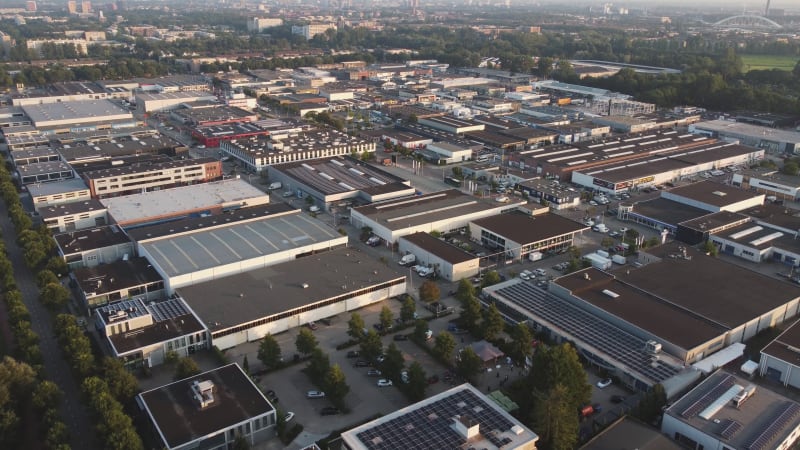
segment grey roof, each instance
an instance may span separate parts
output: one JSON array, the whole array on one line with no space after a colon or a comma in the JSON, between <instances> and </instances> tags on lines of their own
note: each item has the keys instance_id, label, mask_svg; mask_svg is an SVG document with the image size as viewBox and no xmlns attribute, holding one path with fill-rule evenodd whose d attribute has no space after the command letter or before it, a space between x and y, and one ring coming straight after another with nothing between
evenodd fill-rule
<instances>
[{"instance_id":1,"label":"grey roof","mask_svg":"<svg viewBox=\"0 0 800 450\"><path fill-rule=\"evenodd\" d=\"M202 231L197 231L147 242L139 245L151 256L153 264L161 268L166 275L171 277L235 263L309 245L337 241L343 238L336 230L299 211L295 214L266 217L260 220L238 223Z\"/></svg>"},{"instance_id":2,"label":"grey roof","mask_svg":"<svg viewBox=\"0 0 800 450\"><path fill-rule=\"evenodd\" d=\"M665 197L675 196L697 201L717 207L723 207L764 195L756 192L746 190L733 186L709 180L705 180L686 185L672 188L661 195Z\"/></svg>"},{"instance_id":3,"label":"grey roof","mask_svg":"<svg viewBox=\"0 0 800 450\"><path fill-rule=\"evenodd\" d=\"M800 143L800 132L784 130L762 126L753 125L739 122L734 122L723 120L714 120L701 122L694 124L695 129L711 131L717 133L724 134L740 135L752 137L757 137L763 140L777 141L797 144Z\"/></svg>"},{"instance_id":4,"label":"grey roof","mask_svg":"<svg viewBox=\"0 0 800 450\"><path fill-rule=\"evenodd\" d=\"M105 207L97 200L93 199L89 199L89 200L49 206L39 209L39 212L44 220L51 218L55 218L93 211L107 211Z\"/></svg>"},{"instance_id":5,"label":"grey roof","mask_svg":"<svg viewBox=\"0 0 800 450\"><path fill-rule=\"evenodd\" d=\"M104 226L74 231L56 234L53 237L64 255L74 254L96 249L108 247L123 244L130 242L130 238L117 227L113 226Z\"/></svg>"},{"instance_id":6,"label":"grey roof","mask_svg":"<svg viewBox=\"0 0 800 450\"><path fill-rule=\"evenodd\" d=\"M406 240L412 244L452 264L457 264L472 260L478 259L478 257L444 241L444 240L436 238L427 233L419 232L400 237L401 240Z\"/></svg>"},{"instance_id":7,"label":"grey roof","mask_svg":"<svg viewBox=\"0 0 800 450\"><path fill-rule=\"evenodd\" d=\"M74 270L73 277L82 291L88 295L96 296L129 288L160 282L162 278L144 257L137 257L126 260L122 260L87 268L78 268Z\"/></svg>"},{"instance_id":8,"label":"grey roof","mask_svg":"<svg viewBox=\"0 0 800 450\"><path fill-rule=\"evenodd\" d=\"M394 266L382 264L367 255L350 248L341 248L300 258L295 260L177 289L178 293L211 331L222 330L286 312L355 291L395 280L404 281L406 276L395 271Z\"/></svg>"},{"instance_id":9,"label":"grey roof","mask_svg":"<svg viewBox=\"0 0 800 450\"><path fill-rule=\"evenodd\" d=\"M32 197L46 196L51 195L86 190L88 195L88 187L82 178L78 178L64 180L45 183L34 183L27 185L27 187Z\"/></svg>"},{"instance_id":10,"label":"grey roof","mask_svg":"<svg viewBox=\"0 0 800 450\"><path fill-rule=\"evenodd\" d=\"M668 437L664 435L657 429L640 422L626 414L580 448L580 450L626 450L630 449L645 450L680 450L683 448Z\"/></svg>"},{"instance_id":11,"label":"grey roof","mask_svg":"<svg viewBox=\"0 0 800 450\"><path fill-rule=\"evenodd\" d=\"M402 184L409 188L408 181L350 157L334 157L302 162L297 162L275 165L271 166L270 171L275 170L293 178L298 182L311 188L325 195L329 195L383 186L392 187L396 190L403 190L404 188L396 185Z\"/></svg>"},{"instance_id":12,"label":"grey roof","mask_svg":"<svg viewBox=\"0 0 800 450\"><path fill-rule=\"evenodd\" d=\"M27 105L21 106L28 117L35 123L46 123L52 120L60 120L73 118L77 121L88 118L99 118L109 116L116 118L120 116L125 116L126 118L133 119L132 114L127 110L109 100L101 99L99 100L67 101L63 102Z\"/></svg>"}]
</instances>

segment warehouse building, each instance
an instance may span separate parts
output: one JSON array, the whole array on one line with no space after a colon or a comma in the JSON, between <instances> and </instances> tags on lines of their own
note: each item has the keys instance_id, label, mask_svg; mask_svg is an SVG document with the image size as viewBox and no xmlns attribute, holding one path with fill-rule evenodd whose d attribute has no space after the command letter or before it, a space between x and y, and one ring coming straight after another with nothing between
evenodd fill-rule
<instances>
[{"instance_id":1,"label":"warehouse building","mask_svg":"<svg viewBox=\"0 0 800 450\"><path fill-rule=\"evenodd\" d=\"M749 222L709 236L709 240L716 245L721 253L730 254L757 263L769 261L776 261L792 266L800 266L800 244L797 240L798 232L787 233L765 225L760 225L753 222Z\"/></svg>"},{"instance_id":2,"label":"warehouse building","mask_svg":"<svg viewBox=\"0 0 800 450\"><path fill-rule=\"evenodd\" d=\"M480 258L442 240L434 237L427 233L419 232L404 236L399 239L399 251L401 255L411 254L415 256L416 264L420 264L434 268L437 275L449 281L457 281L463 278L467 278L477 275L480 271Z\"/></svg>"},{"instance_id":3,"label":"warehouse building","mask_svg":"<svg viewBox=\"0 0 800 450\"><path fill-rule=\"evenodd\" d=\"M79 268L70 273L71 283L76 287L79 294L79 299L86 310L90 311L100 306L117 303L123 300L131 298L140 298L146 302L160 300L165 298L164 285L163 279L145 258L137 257L125 259L91 267Z\"/></svg>"},{"instance_id":4,"label":"warehouse building","mask_svg":"<svg viewBox=\"0 0 800 450\"><path fill-rule=\"evenodd\" d=\"M517 189L523 192L532 198L537 199L551 208L557 210L575 208L581 205L581 192L574 188L567 186L562 186L557 180L547 180L535 179L517 184Z\"/></svg>"},{"instance_id":5,"label":"warehouse building","mask_svg":"<svg viewBox=\"0 0 800 450\"><path fill-rule=\"evenodd\" d=\"M221 367L141 393L136 398L137 404L160 441L158 447L168 450L211 449L232 448L239 435L252 447L274 436L277 412L251 378L235 363Z\"/></svg>"},{"instance_id":6,"label":"warehouse building","mask_svg":"<svg viewBox=\"0 0 800 450\"><path fill-rule=\"evenodd\" d=\"M70 165L63 161L53 161L32 163L16 167L16 171L20 181L23 185L61 181L74 178L75 174Z\"/></svg>"},{"instance_id":7,"label":"warehouse building","mask_svg":"<svg viewBox=\"0 0 800 450\"><path fill-rule=\"evenodd\" d=\"M791 448L800 435L800 404L762 386L753 385L750 381L720 370L707 378L699 385L668 407L663 415L661 431L679 443L684 449L736 449L759 450Z\"/></svg>"},{"instance_id":8,"label":"warehouse building","mask_svg":"<svg viewBox=\"0 0 800 450\"><path fill-rule=\"evenodd\" d=\"M55 234L53 237L56 243L59 254L67 264L70 269L75 269L83 267L91 267L121 260L135 255L133 244L128 236L117 227L112 225L92 228L64 233Z\"/></svg>"},{"instance_id":9,"label":"warehouse building","mask_svg":"<svg viewBox=\"0 0 800 450\"><path fill-rule=\"evenodd\" d=\"M576 235L590 229L586 225L554 214L545 213L533 216L519 212L497 215L475 220L469 223L470 236L487 248L500 252L504 252L508 258L519 259L528 258L531 253L536 252L557 251L564 250L573 245Z\"/></svg>"},{"instance_id":10,"label":"warehouse building","mask_svg":"<svg viewBox=\"0 0 800 450\"><path fill-rule=\"evenodd\" d=\"M239 178L226 180L130 195L107 198L100 201L108 210L115 223L124 228L128 228L172 220L194 215L212 214L221 211L227 211L269 203L269 195Z\"/></svg>"},{"instance_id":11,"label":"warehouse building","mask_svg":"<svg viewBox=\"0 0 800 450\"><path fill-rule=\"evenodd\" d=\"M689 126L689 132L706 135L729 141L737 141L741 144L762 149L770 153L780 153L795 154L800 152L800 132L790 131L738 122L722 120L714 120L695 123Z\"/></svg>"},{"instance_id":12,"label":"warehouse building","mask_svg":"<svg viewBox=\"0 0 800 450\"><path fill-rule=\"evenodd\" d=\"M429 233L433 231L447 234L464 230L471 221L511 211L525 204L524 200L500 203L474 197L463 193L456 189L421 195L410 198L389 201L351 208L351 224L357 228L369 227L375 235L389 243L394 243L402 236L420 232Z\"/></svg>"},{"instance_id":13,"label":"warehouse building","mask_svg":"<svg viewBox=\"0 0 800 450\"><path fill-rule=\"evenodd\" d=\"M454 143L440 141L428 144L425 148L423 154L427 153L431 153L435 154L435 159L438 164L449 164L466 161L471 159L473 155L473 146L465 146Z\"/></svg>"},{"instance_id":14,"label":"warehouse building","mask_svg":"<svg viewBox=\"0 0 800 450\"><path fill-rule=\"evenodd\" d=\"M156 112L169 111L177 108L186 103L201 101L217 101L217 97L210 92L198 90L194 91L179 91L158 93L150 92L136 92L135 97L138 113L143 114Z\"/></svg>"},{"instance_id":15,"label":"warehouse building","mask_svg":"<svg viewBox=\"0 0 800 450\"><path fill-rule=\"evenodd\" d=\"M70 203L65 203L39 208L38 211L46 227L55 233L60 232L74 231L106 225L108 222L108 209L97 200L91 199L86 201Z\"/></svg>"},{"instance_id":16,"label":"warehouse building","mask_svg":"<svg viewBox=\"0 0 800 450\"><path fill-rule=\"evenodd\" d=\"M113 137L109 136L105 137L94 136L91 140L75 142L72 139L51 143L52 147L61 155L62 159L74 165L77 171L77 164L85 164L133 156L154 155L184 156L189 150L182 144L165 135L126 135Z\"/></svg>"},{"instance_id":17,"label":"warehouse building","mask_svg":"<svg viewBox=\"0 0 800 450\"><path fill-rule=\"evenodd\" d=\"M103 128L110 128L112 122L118 127L134 126L136 122L131 112L114 102L103 99L96 100L66 101L54 103L26 104L22 108L26 116L30 118L32 125L43 134L55 134L72 131L83 131L97 129L99 125Z\"/></svg>"},{"instance_id":18,"label":"warehouse building","mask_svg":"<svg viewBox=\"0 0 800 450\"><path fill-rule=\"evenodd\" d=\"M485 129L485 124L470 120L460 119L450 116L441 116L437 117L418 118L418 124L457 135L472 131L480 131Z\"/></svg>"},{"instance_id":19,"label":"warehouse building","mask_svg":"<svg viewBox=\"0 0 800 450\"><path fill-rule=\"evenodd\" d=\"M252 122L236 122L216 125L209 125L199 126L192 129L192 137L199 143L208 147L219 147L222 143L227 141L269 136L269 131L261 127L258 123Z\"/></svg>"},{"instance_id":20,"label":"warehouse building","mask_svg":"<svg viewBox=\"0 0 800 450\"><path fill-rule=\"evenodd\" d=\"M340 248L325 252L260 268L250 267L248 271L178 289L176 293L184 300L195 315L201 319L211 333L212 345L224 350L243 343L256 341L268 334L276 334L315 321L354 310L406 292L406 276L354 249Z\"/></svg>"},{"instance_id":21,"label":"warehouse building","mask_svg":"<svg viewBox=\"0 0 800 450\"><path fill-rule=\"evenodd\" d=\"M106 339L113 357L121 360L127 369L132 371L145 367L153 367L164 363L168 353L173 352L180 357L185 357L208 347L208 333L200 321L190 313L188 309L180 299L169 299L157 302L153 301L147 302L141 298L133 298L97 308L94 312L94 328Z\"/></svg>"},{"instance_id":22,"label":"warehouse building","mask_svg":"<svg viewBox=\"0 0 800 450\"><path fill-rule=\"evenodd\" d=\"M29 192L31 196L35 210L64 203L72 203L90 200L90 191L83 180L79 178L73 178L56 182L40 183L34 183L27 186Z\"/></svg>"},{"instance_id":23,"label":"warehouse building","mask_svg":"<svg viewBox=\"0 0 800 450\"><path fill-rule=\"evenodd\" d=\"M317 220L298 210L292 210L288 212L265 215L254 214L249 217L245 216L246 211L236 211L235 216L242 216L240 220L229 223L220 215L216 224L212 219L208 228L184 229L171 228L172 234L137 242L138 255L147 257L155 270L163 276L169 293L180 287L192 285L274 265L301 257L346 246L349 238L340 234L334 229L323 225Z\"/></svg>"},{"instance_id":24,"label":"warehouse building","mask_svg":"<svg viewBox=\"0 0 800 450\"><path fill-rule=\"evenodd\" d=\"M258 114L246 110L238 107L234 107L223 105L216 105L218 106L207 108L190 108L174 110L170 112L171 118L185 125L196 126L204 126L221 125L230 123L245 122L254 122L258 120Z\"/></svg>"},{"instance_id":25,"label":"warehouse building","mask_svg":"<svg viewBox=\"0 0 800 450\"><path fill-rule=\"evenodd\" d=\"M764 377L771 381L795 388L800 390L800 322L795 322L761 350L759 369L760 376Z\"/></svg>"},{"instance_id":26,"label":"warehouse building","mask_svg":"<svg viewBox=\"0 0 800 450\"><path fill-rule=\"evenodd\" d=\"M15 167L19 167L29 164L35 163L56 162L61 160L61 155L50 147L32 147L19 150L11 151L10 155L12 162Z\"/></svg>"},{"instance_id":27,"label":"warehouse building","mask_svg":"<svg viewBox=\"0 0 800 450\"><path fill-rule=\"evenodd\" d=\"M310 160L306 162L298 162L275 165L268 168L269 180L281 182L284 190L295 192L298 197L310 196L320 208L328 210L333 206L355 202L370 203L415 195L416 191L408 181L350 156Z\"/></svg>"},{"instance_id":28,"label":"warehouse building","mask_svg":"<svg viewBox=\"0 0 800 450\"><path fill-rule=\"evenodd\" d=\"M515 450L535 450L539 436L470 384L465 383L346 431L341 435L345 450L369 450L377 448L400 448L426 450L465 448L491 448Z\"/></svg>"},{"instance_id":29,"label":"warehouse building","mask_svg":"<svg viewBox=\"0 0 800 450\"><path fill-rule=\"evenodd\" d=\"M692 245L696 245L705 242L711 235L720 233L743 224L750 222L751 218L744 214L724 211L708 214L678 223L675 236L676 240Z\"/></svg>"},{"instance_id":30,"label":"warehouse building","mask_svg":"<svg viewBox=\"0 0 800 450\"><path fill-rule=\"evenodd\" d=\"M222 176L222 162L213 158L199 158L164 162L160 163L120 165L107 169L82 172L82 177L89 187L93 198L106 198L148 192L200 183L220 180Z\"/></svg>"},{"instance_id":31,"label":"warehouse building","mask_svg":"<svg viewBox=\"0 0 800 450\"><path fill-rule=\"evenodd\" d=\"M794 201L800 200L800 176L783 174L773 169L757 168L755 169L743 169L732 175L731 184L746 189L751 189L764 194L775 199Z\"/></svg>"}]
</instances>

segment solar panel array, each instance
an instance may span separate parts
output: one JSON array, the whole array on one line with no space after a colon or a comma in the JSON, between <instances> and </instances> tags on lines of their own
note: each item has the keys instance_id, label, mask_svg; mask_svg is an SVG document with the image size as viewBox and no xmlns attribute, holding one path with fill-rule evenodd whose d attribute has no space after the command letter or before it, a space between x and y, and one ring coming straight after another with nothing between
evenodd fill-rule
<instances>
[{"instance_id":1,"label":"solar panel array","mask_svg":"<svg viewBox=\"0 0 800 450\"><path fill-rule=\"evenodd\" d=\"M725 440L730 440L742 427L741 423L735 420L727 419L722 422L722 426L718 434Z\"/></svg>"},{"instance_id":2,"label":"solar panel array","mask_svg":"<svg viewBox=\"0 0 800 450\"><path fill-rule=\"evenodd\" d=\"M452 428L454 417L467 415L480 424L479 428L482 435L499 448L513 441L507 437L501 438L498 434L509 431L514 424L470 390L463 390L365 430L357 434L358 439L369 449L385 449L454 450L461 449L466 440Z\"/></svg>"},{"instance_id":3,"label":"solar panel array","mask_svg":"<svg viewBox=\"0 0 800 450\"><path fill-rule=\"evenodd\" d=\"M604 353L614 360L637 372L653 384L661 382L677 374L681 370L659 360L652 361L650 355L644 352L646 341L622 330L603 320L529 283L518 283L496 290L497 294L529 312L535 317L543 319L567 333Z\"/></svg>"},{"instance_id":4,"label":"solar panel array","mask_svg":"<svg viewBox=\"0 0 800 450\"><path fill-rule=\"evenodd\" d=\"M160 322L172 319L189 314L189 312L183 303L177 300L171 299L164 301L151 304L146 307L152 315L155 322Z\"/></svg>"},{"instance_id":5,"label":"solar panel array","mask_svg":"<svg viewBox=\"0 0 800 450\"><path fill-rule=\"evenodd\" d=\"M681 416L688 419L695 416L712 403L735 384L735 380L733 376L727 375L719 380L716 385L706 391L707 392L691 404L681 413Z\"/></svg>"},{"instance_id":6,"label":"solar panel array","mask_svg":"<svg viewBox=\"0 0 800 450\"><path fill-rule=\"evenodd\" d=\"M785 402L774 414L773 419L765 422L769 424L762 432L754 436L750 443L746 448L749 450L765 450L769 445L778 435L783 429L800 414L800 405L793 402Z\"/></svg>"}]
</instances>

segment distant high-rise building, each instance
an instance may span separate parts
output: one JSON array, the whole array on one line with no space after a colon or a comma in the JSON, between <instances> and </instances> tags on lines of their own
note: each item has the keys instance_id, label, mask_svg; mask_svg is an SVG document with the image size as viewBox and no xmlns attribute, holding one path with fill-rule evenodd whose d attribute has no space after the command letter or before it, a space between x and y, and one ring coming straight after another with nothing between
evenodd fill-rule
<instances>
[{"instance_id":1,"label":"distant high-rise building","mask_svg":"<svg viewBox=\"0 0 800 450\"><path fill-rule=\"evenodd\" d=\"M69 0L67 3L67 10L69 14L76 14L77 12L77 4L76 0Z\"/></svg>"},{"instance_id":2,"label":"distant high-rise building","mask_svg":"<svg viewBox=\"0 0 800 450\"><path fill-rule=\"evenodd\" d=\"M254 17L248 19L247 24L247 28L248 32L260 32L267 28L279 26L283 25L283 20L279 18L260 18Z\"/></svg>"},{"instance_id":3,"label":"distant high-rise building","mask_svg":"<svg viewBox=\"0 0 800 450\"><path fill-rule=\"evenodd\" d=\"M26 3L26 11L31 12L33 12L37 11L37 6L36 2L32 0L28 0Z\"/></svg>"},{"instance_id":4,"label":"distant high-rise building","mask_svg":"<svg viewBox=\"0 0 800 450\"><path fill-rule=\"evenodd\" d=\"M91 2L86 0L81 2L81 13L86 14L92 13L91 12Z\"/></svg>"}]
</instances>

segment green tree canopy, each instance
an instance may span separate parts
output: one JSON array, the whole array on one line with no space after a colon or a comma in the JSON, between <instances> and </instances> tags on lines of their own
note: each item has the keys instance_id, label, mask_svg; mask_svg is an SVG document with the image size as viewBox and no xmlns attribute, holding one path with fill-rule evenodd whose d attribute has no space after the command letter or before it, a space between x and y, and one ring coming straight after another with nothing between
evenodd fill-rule
<instances>
[{"instance_id":1,"label":"green tree canopy","mask_svg":"<svg viewBox=\"0 0 800 450\"><path fill-rule=\"evenodd\" d=\"M348 322L348 333L352 338L356 340L360 340L364 338L365 332L365 323L361 315L356 312L353 312Z\"/></svg>"},{"instance_id":2,"label":"green tree canopy","mask_svg":"<svg viewBox=\"0 0 800 450\"><path fill-rule=\"evenodd\" d=\"M407 390L410 400L415 401L419 401L425 398L425 391L427 388L427 376L422 366L416 360L409 366L408 373L408 379Z\"/></svg>"},{"instance_id":3,"label":"green tree canopy","mask_svg":"<svg viewBox=\"0 0 800 450\"><path fill-rule=\"evenodd\" d=\"M392 326L394 318L393 314L391 310L388 306L384 305L381 310L379 318L380 323L383 328L381 328L385 331L389 330Z\"/></svg>"},{"instance_id":4,"label":"green tree canopy","mask_svg":"<svg viewBox=\"0 0 800 450\"><path fill-rule=\"evenodd\" d=\"M493 285L499 283L501 280L500 276L498 272L493 270L486 273L481 283L481 287L485 287Z\"/></svg>"},{"instance_id":5,"label":"green tree canopy","mask_svg":"<svg viewBox=\"0 0 800 450\"><path fill-rule=\"evenodd\" d=\"M385 376L396 382L400 382L400 375L403 369L405 362L402 352L399 349L394 342L391 342L386 351L386 356L380 367Z\"/></svg>"},{"instance_id":6,"label":"green tree canopy","mask_svg":"<svg viewBox=\"0 0 800 450\"><path fill-rule=\"evenodd\" d=\"M260 340L257 356L259 360L263 363L266 368L272 369L280 366L282 358L280 346L275 338L271 334L267 334Z\"/></svg>"},{"instance_id":7,"label":"green tree canopy","mask_svg":"<svg viewBox=\"0 0 800 450\"><path fill-rule=\"evenodd\" d=\"M482 329L484 338L488 340L495 340L503 331L505 326L505 322L495 303L491 303L489 307L484 310L484 319L482 323L483 325Z\"/></svg>"},{"instance_id":8,"label":"green tree canopy","mask_svg":"<svg viewBox=\"0 0 800 450\"><path fill-rule=\"evenodd\" d=\"M345 396L349 393L350 389L349 385L346 382L345 376L341 368L338 364L333 364L329 369L325 376L324 383L323 385L327 396L329 397L332 403L338 407L343 408Z\"/></svg>"},{"instance_id":9,"label":"green tree canopy","mask_svg":"<svg viewBox=\"0 0 800 450\"><path fill-rule=\"evenodd\" d=\"M558 383L537 396L533 416L534 427L541 438L538 443L543 449L558 450L572 450L576 447L579 431L579 423L577 411L571 407L570 395L566 386Z\"/></svg>"},{"instance_id":10,"label":"green tree canopy","mask_svg":"<svg viewBox=\"0 0 800 450\"><path fill-rule=\"evenodd\" d=\"M476 294L475 289L471 281L465 278L460 280L456 292L455 297L463 304L468 300L474 298Z\"/></svg>"},{"instance_id":11,"label":"green tree canopy","mask_svg":"<svg viewBox=\"0 0 800 450\"><path fill-rule=\"evenodd\" d=\"M194 360L188 357L184 357L179 359L176 365L175 371L174 380L179 380L187 378L200 373L200 369Z\"/></svg>"},{"instance_id":12,"label":"green tree canopy","mask_svg":"<svg viewBox=\"0 0 800 450\"><path fill-rule=\"evenodd\" d=\"M301 328L296 338L295 344L298 352L304 355L311 354L318 345L318 341L311 330L307 328Z\"/></svg>"},{"instance_id":13,"label":"green tree canopy","mask_svg":"<svg viewBox=\"0 0 800 450\"><path fill-rule=\"evenodd\" d=\"M315 347L312 351L308 366L308 376L314 381L319 383L323 382L324 378L330 367L330 361L328 355L323 352L319 347Z\"/></svg>"},{"instance_id":14,"label":"green tree canopy","mask_svg":"<svg viewBox=\"0 0 800 450\"><path fill-rule=\"evenodd\" d=\"M403 301L401 308L400 315L401 320L406 323L414 320L414 315L416 311L416 304L413 298L409 294Z\"/></svg>"},{"instance_id":15,"label":"green tree canopy","mask_svg":"<svg viewBox=\"0 0 800 450\"><path fill-rule=\"evenodd\" d=\"M449 361L452 356L457 344L453 335L446 331L442 331L436 336L433 351L438 357L445 361Z\"/></svg>"},{"instance_id":16,"label":"green tree canopy","mask_svg":"<svg viewBox=\"0 0 800 450\"><path fill-rule=\"evenodd\" d=\"M382 354L383 350L383 346L380 335L374 330L370 329L360 344L361 356L370 362L374 362L378 356Z\"/></svg>"},{"instance_id":17,"label":"green tree canopy","mask_svg":"<svg viewBox=\"0 0 800 450\"><path fill-rule=\"evenodd\" d=\"M474 377L482 371L483 367L483 362L471 347L465 347L459 354L457 358L456 369L457 374L468 381L473 382Z\"/></svg>"},{"instance_id":18,"label":"green tree canopy","mask_svg":"<svg viewBox=\"0 0 800 450\"><path fill-rule=\"evenodd\" d=\"M440 291L438 284L430 280L425 280L421 285L419 289L419 295L421 300L427 303L439 300L441 296Z\"/></svg>"},{"instance_id":19,"label":"green tree canopy","mask_svg":"<svg viewBox=\"0 0 800 450\"><path fill-rule=\"evenodd\" d=\"M473 332L477 329L479 321L481 317L481 307L479 301L473 296L467 299L463 304L461 313L459 319L461 324L467 329Z\"/></svg>"},{"instance_id":20,"label":"green tree canopy","mask_svg":"<svg viewBox=\"0 0 800 450\"><path fill-rule=\"evenodd\" d=\"M528 378L530 385L534 391L540 394L546 394L557 384L562 384L566 390L566 398L570 410L575 411L581 406L589 402L591 398L591 387L588 382L587 374L580 362L575 348L570 343L565 343L551 347L545 346L540 346L534 355L532 368Z\"/></svg>"},{"instance_id":21,"label":"green tree canopy","mask_svg":"<svg viewBox=\"0 0 800 450\"><path fill-rule=\"evenodd\" d=\"M524 365L525 358L531 355L533 337L529 326L524 322L520 322L511 328L510 333L512 338L509 348L509 356L519 365Z\"/></svg>"}]
</instances>

